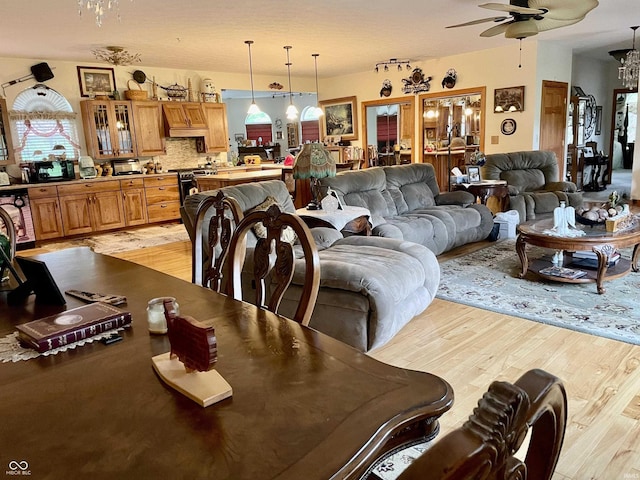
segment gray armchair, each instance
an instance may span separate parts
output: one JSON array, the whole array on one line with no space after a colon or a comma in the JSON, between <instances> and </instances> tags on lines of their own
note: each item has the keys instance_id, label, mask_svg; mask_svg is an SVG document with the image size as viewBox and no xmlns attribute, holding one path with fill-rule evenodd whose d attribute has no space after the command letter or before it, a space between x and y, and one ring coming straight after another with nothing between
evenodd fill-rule
<instances>
[{"instance_id":1,"label":"gray armchair","mask_svg":"<svg viewBox=\"0 0 640 480\"><path fill-rule=\"evenodd\" d=\"M537 214L550 213L563 201L568 205L577 207L583 204L582 194L573 182L560 181L557 159L555 153L550 151L521 151L508 153L492 154L486 156L486 162L482 169L482 178L490 180L506 180L508 184L510 197L510 208L518 211L521 221L533 220Z\"/></svg>"}]
</instances>

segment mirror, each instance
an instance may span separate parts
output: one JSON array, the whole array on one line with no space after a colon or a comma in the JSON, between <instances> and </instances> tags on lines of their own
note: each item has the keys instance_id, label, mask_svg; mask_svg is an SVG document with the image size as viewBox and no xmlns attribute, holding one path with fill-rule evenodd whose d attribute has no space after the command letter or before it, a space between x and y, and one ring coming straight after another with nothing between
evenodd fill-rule
<instances>
[{"instance_id":1,"label":"mirror","mask_svg":"<svg viewBox=\"0 0 640 480\"><path fill-rule=\"evenodd\" d=\"M409 163L413 162L414 140L414 125L415 98L387 98L380 100L362 102L363 120L363 145L367 145L366 154L367 166L390 165L404 163Z\"/></svg>"},{"instance_id":2,"label":"mirror","mask_svg":"<svg viewBox=\"0 0 640 480\"><path fill-rule=\"evenodd\" d=\"M630 169L632 165L636 136L638 95L637 90L631 91L627 89L614 89L612 120L610 139L610 156L612 169Z\"/></svg>"},{"instance_id":3,"label":"mirror","mask_svg":"<svg viewBox=\"0 0 640 480\"><path fill-rule=\"evenodd\" d=\"M463 171L472 153L479 151L484 151L484 120L486 89L482 87L463 89L451 92L420 95L419 100L421 108L420 115L421 123L420 146L420 155L418 161L434 165L439 186L443 192L450 187L450 172L452 168L457 167Z\"/></svg>"}]
</instances>

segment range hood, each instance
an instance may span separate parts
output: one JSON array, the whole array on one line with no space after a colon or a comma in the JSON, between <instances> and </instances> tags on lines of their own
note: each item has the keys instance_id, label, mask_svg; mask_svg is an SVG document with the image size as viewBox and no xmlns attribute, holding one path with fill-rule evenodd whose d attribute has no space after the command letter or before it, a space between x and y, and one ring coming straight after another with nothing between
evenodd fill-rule
<instances>
[{"instance_id":1,"label":"range hood","mask_svg":"<svg viewBox=\"0 0 640 480\"><path fill-rule=\"evenodd\" d=\"M208 128L202 107L197 103L170 102L162 105L165 128L165 134L169 137L173 138L192 137L205 137L208 133Z\"/></svg>"}]
</instances>

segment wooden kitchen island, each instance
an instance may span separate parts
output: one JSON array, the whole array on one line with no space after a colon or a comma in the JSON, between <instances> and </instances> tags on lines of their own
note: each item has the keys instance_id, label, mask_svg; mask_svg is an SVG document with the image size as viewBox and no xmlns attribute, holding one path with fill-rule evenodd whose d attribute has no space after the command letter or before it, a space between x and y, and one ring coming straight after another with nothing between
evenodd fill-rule
<instances>
[{"instance_id":1,"label":"wooden kitchen island","mask_svg":"<svg viewBox=\"0 0 640 480\"><path fill-rule=\"evenodd\" d=\"M237 172L223 172L215 174L203 175L195 175L194 178L199 191L215 190L224 187L233 185L277 179L281 179L282 173L280 169L270 169L266 170L257 170Z\"/></svg>"}]
</instances>

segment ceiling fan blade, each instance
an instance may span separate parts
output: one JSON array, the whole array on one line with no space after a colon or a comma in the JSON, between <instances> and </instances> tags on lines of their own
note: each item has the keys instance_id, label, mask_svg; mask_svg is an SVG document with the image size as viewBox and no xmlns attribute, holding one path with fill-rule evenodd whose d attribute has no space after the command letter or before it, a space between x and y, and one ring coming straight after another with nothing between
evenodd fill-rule
<instances>
[{"instance_id":1,"label":"ceiling fan blade","mask_svg":"<svg viewBox=\"0 0 640 480\"><path fill-rule=\"evenodd\" d=\"M502 16L500 17L492 17L480 19L459 24L445 27L446 28L454 28L467 26L479 24L489 22L491 21L496 22L500 22L508 19L510 17Z\"/></svg>"},{"instance_id":2,"label":"ceiling fan blade","mask_svg":"<svg viewBox=\"0 0 640 480\"><path fill-rule=\"evenodd\" d=\"M548 17L557 20L581 20L588 12L597 7L599 3L598 0L563 0L561 3L554 0L529 0L529 7L548 10L545 15L545 19Z\"/></svg>"},{"instance_id":3,"label":"ceiling fan blade","mask_svg":"<svg viewBox=\"0 0 640 480\"><path fill-rule=\"evenodd\" d=\"M541 10L536 8L531 8L521 7L513 5L509 5L497 3L487 3L479 5L479 7L488 9L513 13L532 15L536 15L545 13L545 10ZM549 0L546 1L549 2Z\"/></svg>"},{"instance_id":4,"label":"ceiling fan blade","mask_svg":"<svg viewBox=\"0 0 640 480\"><path fill-rule=\"evenodd\" d=\"M505 22L490 28L484 31L479 35L482 37L492 37L504 33L511 24L516 23L514 20L509 22Z\"/></svg>"}]
</instances>

